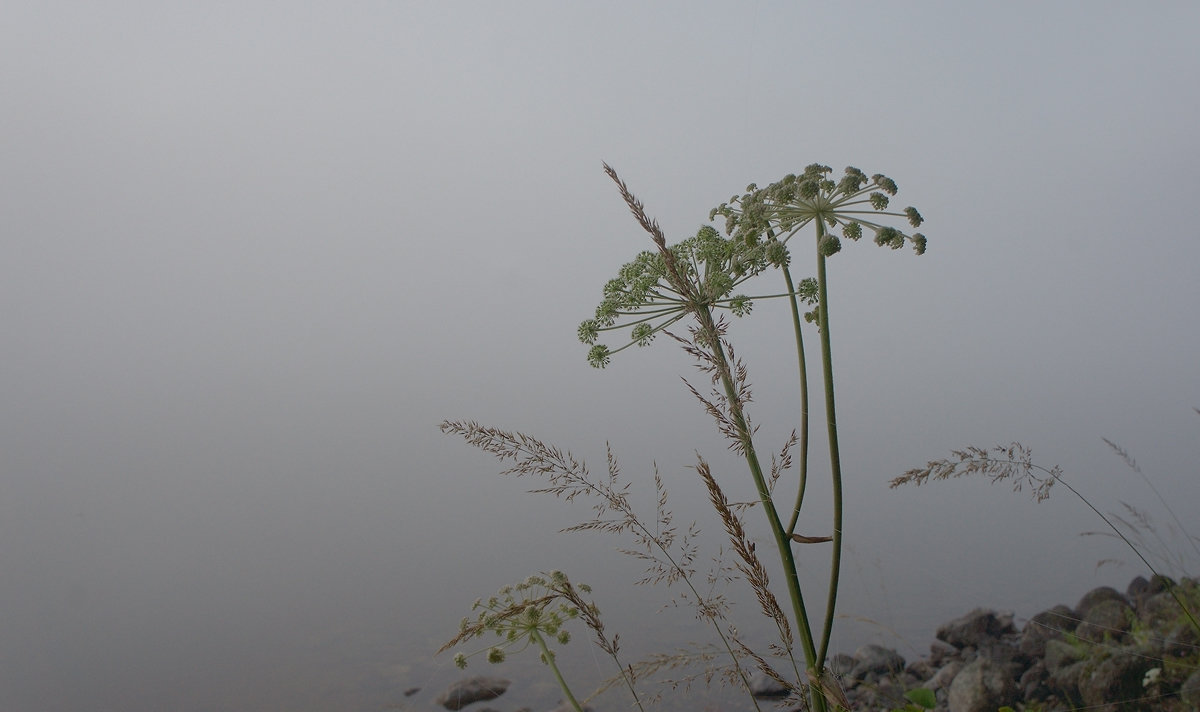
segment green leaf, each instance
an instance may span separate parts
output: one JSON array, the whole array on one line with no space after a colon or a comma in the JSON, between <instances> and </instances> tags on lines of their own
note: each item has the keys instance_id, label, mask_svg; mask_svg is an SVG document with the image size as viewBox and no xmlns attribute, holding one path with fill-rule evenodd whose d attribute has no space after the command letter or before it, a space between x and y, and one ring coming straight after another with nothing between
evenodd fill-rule
<instances>
[{"instance_id":1,"label":"green leaf","mask_svg":"<svg viewBox=\"0 0 1200 712\"><path fill-rule=\"evenodd\" d=\"M933 709L936 705L936 698L935 694L932 690L925 688L917 688L906 692L904 696L914 704L924 709Z\"/></svg>"}]
</instances>

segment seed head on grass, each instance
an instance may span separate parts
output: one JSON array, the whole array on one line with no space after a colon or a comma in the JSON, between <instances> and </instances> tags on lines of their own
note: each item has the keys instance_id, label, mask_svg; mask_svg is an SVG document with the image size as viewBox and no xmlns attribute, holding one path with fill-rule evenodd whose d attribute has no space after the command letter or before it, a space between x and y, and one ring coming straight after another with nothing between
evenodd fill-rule
<instances>
[{"instance_id":1,"label":"seed head on grass","mask_svg":"<svg viewBox=\"0 0 1200 712\"><path fill-rule=\"evenodd\" d=\"M1019 492L1026 486L1030 487L1033 496L1038 503L1047 499L1054 484L1061 480L1062 469L1056 465L1050 469L1034 464L1031 450L1020 443L1014 442L1006 446L996 446L990 449L969 446L961 450L953 450L951 457L930 461L923 467L914 468L891 480L890 487L894 488L907 484L918 486L932 480L942 480L972 475L983 475L995 483L1007 480L1011 482L1014 490Z\"/></svg>"}]
</instances>

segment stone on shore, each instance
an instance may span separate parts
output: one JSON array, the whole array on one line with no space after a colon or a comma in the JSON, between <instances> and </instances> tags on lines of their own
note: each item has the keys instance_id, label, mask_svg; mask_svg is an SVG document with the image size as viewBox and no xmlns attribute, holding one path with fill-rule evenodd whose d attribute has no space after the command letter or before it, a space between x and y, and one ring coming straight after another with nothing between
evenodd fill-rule
<instances>
[{"instance_id":1,"label":"stone on shore","mask_svg":"<svg viewBox=\"0 0 1200 712\"><path fill-rule=\"evenodd\" d=\"M452 711L457 711L470 704L478 701L494 699L506 691L510 683L507 679L493 677L477 676L461 680L453 684L437 698L436 703Z\"/></svg>"}]
</instances>

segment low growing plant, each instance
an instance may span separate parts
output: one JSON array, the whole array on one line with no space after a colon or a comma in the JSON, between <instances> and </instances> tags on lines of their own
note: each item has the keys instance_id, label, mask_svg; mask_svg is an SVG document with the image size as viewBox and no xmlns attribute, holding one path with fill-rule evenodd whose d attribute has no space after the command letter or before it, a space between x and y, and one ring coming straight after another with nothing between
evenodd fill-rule
<instances>
[{"instance_id":1,"label":"low growing plant","mask_svg":"<svg viewBox=\"0 0 1200 712\"><path fill-rule=\"evenodd\" d=\"M896 249L910 244L918 255L925 251L926 237L886 224L897 217L915 229L924 221L917 209L888 210L897 185L881 173L870 176L852 166L835 178L830 167L814 164L762 189L754 185L712 210L708 220L722 218L721 229L706 224L694 236L673 245L612 168L604 166L639 225L649 234L654 248L640 253L604 285L601 305L578 329L579 339L589 345L588 362L601 369L629 346L647 346L661 333L678 343L709 381L709 386L686 385L745 464L778 559L786 593L782 605L752 542L741 513L751 505L730 502L708 463L701 456L695 465L737 557L734 567L751 588L762 612L773 621L778 635L769 649L774 665L739 638L728 621L726 600L718 594L700 594L691 534L678 536L672 527L661 478L654 476L659 495L655 528L644 525L629 502L613 455L608 456L608 479L592 477L582 462L534 438L460 421L444 421L441 429L514 464L506 473L546 477L550 486L537 490L570 499L582 495L593 499L597 517L574 528L632 534L641 545L634 554L650 564L645 582L681 583L698 615L713 631L726 661L721 677L749 689L747 669L751 665L807 699L813 710L849 707L826 663L838 597L843 533L843 475L836 413L827 261L842 250L842 239L856 241L869 234L877 245ZM750 314L756 299L787 298L799 379L798 428L767 464L760 452L748 409L752 393L747 368L734 352L726 312L740 318ZM832 531L799 533L809 473L809 395L804 330L815 327L820 355L827 444L830 464ZM811 619L795 558L795 546L829 544L829 582L821 616ZM794 281L791 270L794 248L807 232L816 276ZM782 291L752 296L739 290L754 278L773 269L781 272ZM777 501L776 485L796 465L793 494ZM627 329L629 339L615 349L599 343L600 336ZM653 663L624 668L631 691L639 672L655 668ZM723 564L707 575L719 579ZM799 445L796 463L791 448Z\"/></svg>"},{"instance_id":2,"label":"low growing plant","mask_svg":"<svg viewBox=\"0 0 1200 712\"><path fill-rule=\"evenodd\" d=\"M1183 680L1200 669L1200 647L1177 640L1172 644L1180 652L1159 656L1145 651L1163 650L1165 631L1177 626L1190 626L1200 640L1200 584L1186 577L1189 554L1172 548L1157 529L1153 519L1142 510L1122 501L1126 516L1103 512L1086 496L1065 480L1060 466L1045 467L1034 462L1030 449L1018 443L990 448L969 447L953 451L950 457L928 462L924 467L913 468L892 480L891 487L975 475L987 476L993 483L1009 482L1016 492L1028 487L1036 501L1045 501L1056 484L1066 488L1105 524L1109 531L1084 534L1111 536L1118 539L1139 559L1159 585L1171 596L1179 611L1174 620L1144 622L1131 615L1127 629L1105 631L1101 640L1081 638L1069 631L1059 631L1067 643L1076 649L1082 659L1095 662L1114 655L1133 655L1153 662L1141 683L1146 694L1135 699L1118 701L1123 705L1144 704L1164 705L1172 698L1179 697ZM1108 439L1103 439L1132 472L1143 479L1171 519L1174 540L1182 539L1193 554L1200 554L1197 538L1189 533L1166 500L1127 452ZM1135 644L1133 648L1115 643L1113 639L1127 633ZM1164 574L1169 566L1181 577L1178 581Z\"/></svg>"},{"instance_id":3,"label":"low growing plant","mask_svg":"<svg viewBox=\"0 0 1200 712\"><path fill-rule=\"evenodd\" d=\"M615 663L620 678L625 680L636 705L642 708L637 692L619 659L617 643L606 636L597 605L582 597L592 591L586 584L574 585L562 571L553 571L548 574L531 576L518 584L504 587L495 595L486 600L478 599L472 609L478 612L474 620L465 617L461 622L459 634L440 648L439 653L458 645L493 633L501 641L471 654L460 652L454 658L457 667L465 668L471 655L485 653L489 663L502 663L510 652L520 652L533 645L538 651L540 659L551 671L567 701L576 712L585 712L556 664L556 654L550 647L550 640L564 646L571 640L565 625L568 621L581 617L595 635L597 644Z\"/></svg>"}]
</instances>

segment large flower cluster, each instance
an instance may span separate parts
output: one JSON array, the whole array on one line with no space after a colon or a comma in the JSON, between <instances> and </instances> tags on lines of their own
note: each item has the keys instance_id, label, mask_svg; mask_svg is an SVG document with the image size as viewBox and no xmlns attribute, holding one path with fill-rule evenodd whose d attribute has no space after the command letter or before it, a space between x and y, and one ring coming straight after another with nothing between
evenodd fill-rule
<instances>
[{"instance_id":1,"label":"large flower cluster","mask_svg":"<svg viewBox=\"0 0 1200 712\"><path fill-rule=\"evenodd\" d=\"M669 256L661 252L645 251L621 268L617 276L604 285L602 302L597 307L593 318L583 321L578 330L579 340L592 346L588 358L593 366L602 367L608 364L611 355L634 345L647 346L658 333L684 317L693 309L707 307L727 309L739 317L749 313L753 305L750 296L733 293L739 285L768 268L787 263L787 250L782 244L755 243L723 237L714 227L705 225L695 235L667 248ZM625 345L613 350L596 342L602 332L630 328L630 339ZM675 268L672 275L668 262Z\"/></svg>"},{"instance_id":2,"label":"large flower cluster","mask_svg":"<svg viewBox=\"0 0 1200 712\"><path fill-rule=\"evenodd\" d=\"M926 250L926 237L918 232L910 234L877 221L880 216L904 217L912 228L919 227L924 220L916 208L909 206L901 212L889 211L890 199L899 190L893 180L879 173L869 177L857 168L847 167L839 180L833 180L831 167L811 163L800 176L791 174L765 188L749 185L744 195L733 197L710 212L710 220L723 215L726 232L732 239L752 245L765 241L786 241L813 222L818 226L818 248L823 256L829 256L841 250L841 240L830 231L840 227L843 237L855 241L862 237L865 229L873 233L876 244L897 249L910 242L918 255Z\"/></svg>"}]
</instances>

